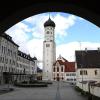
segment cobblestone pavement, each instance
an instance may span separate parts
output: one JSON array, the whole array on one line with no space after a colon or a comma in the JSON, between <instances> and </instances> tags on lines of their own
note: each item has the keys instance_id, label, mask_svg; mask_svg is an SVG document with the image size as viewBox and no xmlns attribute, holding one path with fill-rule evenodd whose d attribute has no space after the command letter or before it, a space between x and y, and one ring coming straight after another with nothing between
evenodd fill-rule
<instances>
[{"instance_id":1,"label":"cobblestone pavement","mask_svg":"<svg viewBox=\"0 0 100 100\"><path fill-rule=\"evenodd\" d=\"M52 83L54 84L47 86L49 87L35 88L19 88L15 87L15 91L0 95L0 100L87 100L87 98L82 96L82 95L75 91L73 87L64 82L58 82L60 83L56 82Z\"/></svg>"}]
</instances>

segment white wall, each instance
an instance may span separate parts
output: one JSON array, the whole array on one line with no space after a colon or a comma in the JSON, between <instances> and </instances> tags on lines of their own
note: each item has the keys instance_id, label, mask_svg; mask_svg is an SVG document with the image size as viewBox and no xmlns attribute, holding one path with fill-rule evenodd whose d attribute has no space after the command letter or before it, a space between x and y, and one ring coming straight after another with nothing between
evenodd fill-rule
<instances>
[{"instance_id":1,"label":"white wall","mask_svg":"<svg viewBox=\"0 0 100 100\"><path fill-rule=\"evenodd\" d=\"M91 94L96 95L94 96L100 97L100 87L99 87L93 86L95 87L91 87L90 92L91 90Z\"/></svg>"},{"instance_id":2,"label":"white wall","mask_svg":"<svg viewBox=\"0 0 100 100\"><path fill-rule=\"evenodd\" d=\"M100 97L100 87L94 86L90 86L90 92L92 94L98 97ZM89 90L88 83L84 84L83 85L83 89L82 87L82 83L78 83L77 86L81 89L86 92L89 92Z\"/></svg>"},{"instance_id":3,"label":"white wall","mask_svg":"<svg viewBox=\"0 0 100 100\"><path fill-rule=\"evenodd\" d=\"M66 82L72 83L76 83L76 72L65 72L65 78Z\"/></svg>"},{"instance_id":4,"label":"white wall","mask_svg":"<svg viewBox=\"0 0 100 100\"><path fill-rule=\"evenodd\" d=\"M78 82L81 82L82 80L83 77L83 81L93 80L96 81L100 81L100 69L98 68L84 68L82 69L77 69L76 72L76 77ZM83 74L84 75L80 75L80 71L82 70L85 71L83 70L87 71L87 75ZM97 75L95 75L95 70L97 70Z\"/></svg>"},{"instance_id":5,"label":"white wall","mask_svg":"<svg viewBox=\"0 0 100 100\"><path fill-rule=\"evenodd\" d=\"M18 47L15 43L11 42L13 40L9 41L10 40L3 38L5 37L0 37L0 73L2 70L2 73L5 72L11 72L16 73L17 58ZM5 83L4 80L5 82L5 78L3 78L0 79L1 81L2 79L2 83ZM15 78L13 74L12 76L13 80ZM8 38L13 39L11 37ZM2 77L3 77L3 73L2 75Z\"/></svg>"}]
</instances>

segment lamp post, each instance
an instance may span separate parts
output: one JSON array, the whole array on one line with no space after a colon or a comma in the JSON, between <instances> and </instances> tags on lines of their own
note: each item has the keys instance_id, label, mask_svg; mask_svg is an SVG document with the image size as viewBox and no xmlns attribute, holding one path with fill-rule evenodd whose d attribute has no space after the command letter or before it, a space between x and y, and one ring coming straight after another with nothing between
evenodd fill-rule
<instances>
[{"instance_id":1,"label":"lamp post","mask_svg":"<svg viewBox=\"0 0 100 100\"><path fill-rule=\"evenodd\" d=\"M47 71L47 81L48 79L48 69Z\"/></svg>"},{"instance_id":2,"label":"lamp post","mask_svg":"<svg viewBox=\"0 0 100 100\"><path fill-rule=\"evenodd\" d=\"M90 91L90 81L88 84L88 94L89 92L88 96L88 100L92 100L92 97Z\"/></svg>"},{"instance_id":3,"label":"lamp post","mask_svg":"<svg viewBox=\"0 0 100 100\"><path fill-rule=\"evenodd\" d=\"M81 61L81 65L80 63L81 69L81 79L82 83L81 81L82 87L81 92L83 95L83 51L81 49L81 42L79 42L80 44L81 58L80 57Z\"/></svg>"},{"instance_id":4,"label":"lamp post","mask_svg":"<svg viewBox=\"0 0 100 100\"><path fill-rule=\"evenodd\" d=\"M1 67L0 78L1 82L0 83L2 86L3 82L3 69Z\"/></svg>"},{"instance_id":5,"label":"lamp post","mask_svg":"<svg viewBox=\"0 0 100 100\"><path fill-rule=\"evenodd\" d=\"M81 63L81 70L82 82L82 93L83 91L83 65Z\"/></svg>"},{"instance_id":6,"label":"lamp post","mask_svg":"<svg viewBox=\"0 0 100 100\"><path fill-rule=\"evenodd\" d=\"M92 100L92 97L90 91L90 85L91 85L89 81L88 84L88 94L89 92L88 96L88 100ZM85 64L86 62L86 67L88 67L88 66L87 59L88 61L87 57L88 51L87 53L87 48L85 48L86 57L86 61Z\"/></svg>"}]
</instances>

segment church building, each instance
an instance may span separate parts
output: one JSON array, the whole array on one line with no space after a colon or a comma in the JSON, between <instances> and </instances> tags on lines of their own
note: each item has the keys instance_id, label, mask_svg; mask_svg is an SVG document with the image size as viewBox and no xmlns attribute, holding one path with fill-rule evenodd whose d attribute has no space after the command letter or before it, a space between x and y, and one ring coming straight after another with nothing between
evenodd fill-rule
<instances>
[{"instance_id":1,"label":"church building","mask_svg":"<svg viewBox=\"0 0 100 100\"><path fill-rule=\"evenodd\" d=\"M53 80L56 81L66 81L66 82L75 84L76 82L76 75L75 66L75 62L70 62L68 61L60 55L57 59L53 66Z\"/></svg>"}]
</instances>

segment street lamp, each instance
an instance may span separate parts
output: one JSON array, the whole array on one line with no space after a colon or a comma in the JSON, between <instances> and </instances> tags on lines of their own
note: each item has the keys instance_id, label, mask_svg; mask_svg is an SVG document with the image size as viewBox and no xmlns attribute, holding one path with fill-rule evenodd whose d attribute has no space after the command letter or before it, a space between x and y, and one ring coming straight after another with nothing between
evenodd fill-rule
<instances>
[{"instance_id":1,"label":"street lamp","mask_svg":"<svg viewBox=\"0 0 100 100\"><path fill-rule=\"evenodd\" d=\"M48 69L47 71L47 81L48 79Z\"/></svg>"},{"instance_id":2,"label":"street lamp","mask_svg":"<svg viewBox=\"0 0 100 100\"><path fill-rule=\"evenodd\" d=\"M81 57L80 60L81 58L81 65L80 63L81 69L81 73L80 71L81 77L81 82L82 80L81 84L82 86L81 93L83 93L83 51L81 49L81 42L79 42L80 44Z\"/></svg>"}]
</instances>

